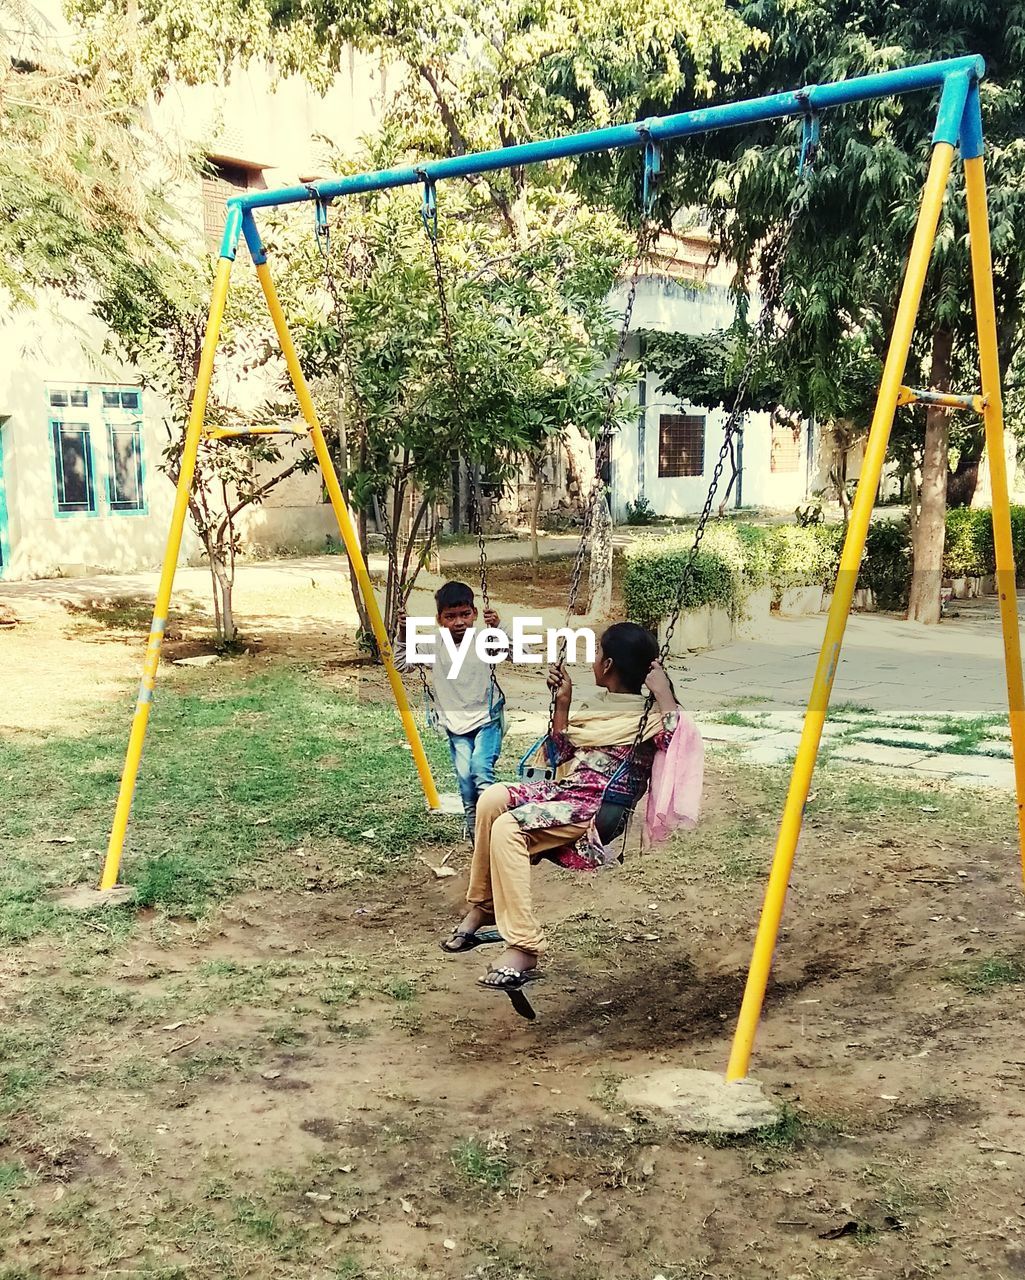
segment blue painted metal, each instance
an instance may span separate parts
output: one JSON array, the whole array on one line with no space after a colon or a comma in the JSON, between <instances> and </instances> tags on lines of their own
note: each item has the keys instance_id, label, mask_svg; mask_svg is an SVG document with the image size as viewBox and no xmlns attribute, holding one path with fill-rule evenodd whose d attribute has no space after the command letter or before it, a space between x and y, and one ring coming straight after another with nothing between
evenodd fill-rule
<instances>
[{"instance_id":1,"label":"blue painted metal","mask_svg":"<svg viewBox=\"0 0 1025 1280\"><path fill-rule=\"evenodd\" d=\"M252 259L256 265L266 264L267 256L255 220L251 211L244 209L242 217L242 232Z\"/></svg>"},{"instance_id":2,"label":"blue painted metal","mask_svg":"<svg viewBox=\"0 0 1025 1280\"><path fill-rule=\"evenodd\" d=\"M5 442L4 419L0 418L0 581L4 578L11 561L11 554L9 533L8 514L4 476L4 454Z\"/></svg>"},{"instance_id":3,"label":"blue painted metal","mask_svg":"<svg viewBox=\"0 0 1025 1280\"><path fill-rule=\"evenodd\" d=\"M660 145L649 138L645 144L642 208L646 216L652 216L658 187L662 171L662 151Z\"/></svg>"},{"instance_id":4,"label":"blue painted metal","mask_svg":"<svg viewBox=\"0 0 1025 1280\"><path fill-rule=\"evenodd\" d=\"M984 154L984 146L979 88L976 80L970 86L961 124L960 141L960 148L962 160L978 158Z\"/></svg>"},{"instance_id":5,"label":"blue painted metal","mask_svg":"<svg viewBox=\"0 0 1025 1280\"><path fill-rule=\"evenodd\" d=\"M968 94L974 78L967 72L960 72L949 76L944 85L939 106L936 125L933 135L933 143L947 143L956 147L959 140Z\"/></svg>"},{"instance_id":6,"label":"blue painted metal","mask_svg":"<svg viewBox=\"0 0 1025 1280\"><path fill-rule=\"evenodd\" d=\"M423 176L423 191L421 211L421 216L426 233L432 241L436 241L438 237L438 216L436 186L434 181L428 177Z\"/></svg>"},{"instance_id":7,"label":"blue painted metal","mask_svg":"<svg viewBox=\"0 0 1025 1280\"><path fill-rule=\"evenodd\" d=\"M229 202L229 224L233 205L245 210L323 200L418 184L429 178L433 182L608 150L619 150L745 125L817 112L857 102L945 86L951 77L981 78L986 65L981 57L967 56L678 114L516 146L347 177L314 184L247 194ZM234 244L230 239L228 226L222 256L233 256Z\"/></svg>"},{"instance_id":8,"label":"blue painted metal","mask_svg":"<svg viewBox=\"0 0 1025 1280\"><path fill-rule=\"evenodd\" d=\"M226 211L226 219L219 256L223 259L235 260L239 240L242 228L243 211L241 205L241 201L237 198L232 198L227 202Z\"/></svg>"},{"instance_id":9,"label":"blue painted metal","mask_svg":"<svg viewBox=\"0 0 1025 1280\"><path fill-rule=\"evenodd\" d=\"M801 143L797 171L799 177L803 175L807 167L814 164L820 144L820 117L811 109L810 102L805 98L806 108L803 119Z\"/></svg>"}]
</instances>

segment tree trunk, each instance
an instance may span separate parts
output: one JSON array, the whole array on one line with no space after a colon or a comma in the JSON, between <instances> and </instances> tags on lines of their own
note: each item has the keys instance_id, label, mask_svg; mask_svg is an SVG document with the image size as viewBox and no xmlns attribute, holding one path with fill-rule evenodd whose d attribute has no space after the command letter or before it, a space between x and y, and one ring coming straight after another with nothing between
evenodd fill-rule
<instances>
[{"instance_id":1,"label":"tree trunk","mask_svg":"<svg viewBox=\"0 0 1025 1280\"><path fill-rule=\"evenodd\" d=\"M588 615L594 622L605 621L611 615L613 546L612 539L612 520L604 489L597 496L592 524L590 550Z\"/></svg>"},{"instance_id":2,"label":"tree trunk","mask_svg":"<svg viewBox=\"0 0 1025 1280\"><path fill-rule=\"evenodd\" d=\"M543 457L536 465L534 469L534 489L530 519L532 581L536 586L539 576L539 553L538 530L540 510L543 495L544 473Z\"/></svg>"},{"instance_id":3,"label":"tree trunk","mask_svg":"<svg viewBox=\"0 0 1025 1280\"><path fill-rule=\"evenodd\" d=\"M941 590L949 461L949 421L946 411L937 405L927 410L919 500L919 511L913 541L913 569L908 612L908 620L931 624L939 622L941 611ZM953 334L947 329L938 329L933 334L930 384L933 389L944 392L949 390L949 368Z\"/></svg>"},{"instance_id":4,"label":"tree trunk","mask_svg":"<svg viewBox=\"0 0 1025 1280\"><path fill-rule=\"evenodd\" d=\"M219 636L223 644L231 644L235 642L238 635L233 616L233 581L219 548L210 543L208 550L212 572L216 583L216 598L219 602L219 611L220 617Z\"/></svg>"}]
</instances>

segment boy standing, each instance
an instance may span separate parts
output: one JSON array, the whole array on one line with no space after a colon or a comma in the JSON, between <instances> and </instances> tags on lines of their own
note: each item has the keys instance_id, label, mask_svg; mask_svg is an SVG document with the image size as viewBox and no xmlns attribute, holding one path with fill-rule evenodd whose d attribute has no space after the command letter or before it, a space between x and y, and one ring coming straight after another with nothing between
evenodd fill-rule
<instances>
[{"instance_id":1,"label":"boy standing","mask_svg":"<svg viewBox=\"0 0 1025 1280\"><path fill-rule=\"evenodd\" d=\"M438 637L431 677L435 710L448 738L469 836L473 840L478 796L494 781L495 766L501 750L504 728L504 695L496 680L494 666L480 660L472 643L456 667L450 646ZM478 615L471 587L453 580L444 584L435 595L438 627L449 633L454 649L462 645L467 632L476 626ZM395 666L402 672L413 669L407 660L405 615L401 613L394 651ZM484 617L486 627L497 627L500 619L495 611L487 608Z\"/></svg>"}]
</instances>

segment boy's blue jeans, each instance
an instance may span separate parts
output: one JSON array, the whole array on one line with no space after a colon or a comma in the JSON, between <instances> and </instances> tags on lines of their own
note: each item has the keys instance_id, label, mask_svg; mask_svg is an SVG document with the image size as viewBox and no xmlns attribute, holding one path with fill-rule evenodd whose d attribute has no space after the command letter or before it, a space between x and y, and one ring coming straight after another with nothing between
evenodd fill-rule
<instances>
[{"instance_id":1,"label":"boy's blue jeans","mask_svg":"<svg viewBox=\"0 0 1025 1280\"><path fill-rule=\"evenodd\" d=\"M457 734L447 730L453 764L464 809L469 835L472 840L475 827L478 796L495 781L495 766L501 750L503 735L503 721L500 715L490 722L467 734Z\"/></svg>"}]
</instances>

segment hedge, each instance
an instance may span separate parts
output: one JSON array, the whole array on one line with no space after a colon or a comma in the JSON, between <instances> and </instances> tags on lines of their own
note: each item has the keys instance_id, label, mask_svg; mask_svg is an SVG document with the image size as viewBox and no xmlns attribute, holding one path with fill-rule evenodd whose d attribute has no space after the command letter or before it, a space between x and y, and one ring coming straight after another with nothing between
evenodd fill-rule
<instances>
[{"instance_id":1,"label":"hedge","mask_svg":"<svg viewBox=\"0 0 1025 1280\"><path fill-rule=\"evenodd\" d=\"M825 584L835 572L837 536L818 527L778 526L771 527L726 523L711 525L705 533L684 598L685 610L710 603L728 609L735 618L741 612L745 598L753 591L769 586L777 597L787 587ZM653 629L672 609L693 541L693 530L676 534L638 539L625 549L624 594L628 617Z\"/></svg>"},{"instance_id":2,"label":"hedge","mask_svg":"<svg viewBox=\"0 0 1025 1280\"><path fill-rule=\"evenodd\" d=\"M709 604L722 606L738 617L750 592L769 587L777 600L786 588L808 585L830 586L836 577L843 537L843 527L835 525L765 527L731 522L712 524L706 530L684 601L684 609ZM646 537L631 544L625 551L624 595L629 618L654 629L671 610L694 537L692 529L668 535ZM880 607L895 611L907 605L912 567L912 556L909 521L881 519L871 524L857 585L871 589ZM947 513L944 577L951 578L988 576L996 571L990 510L954 508ZM1025 506L1011 507L1012 540L1020 580L1025 576Z\"/></svg>"}]
</instances>

